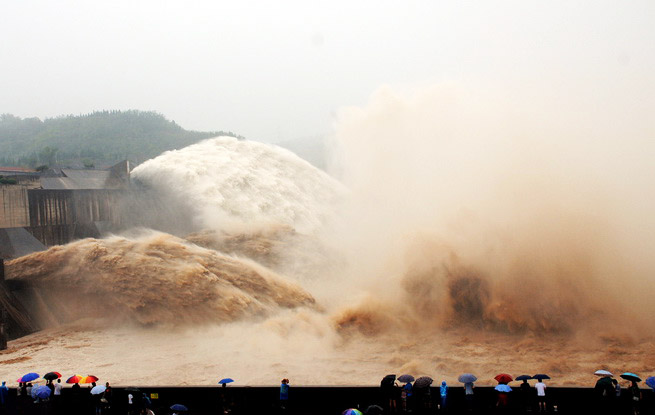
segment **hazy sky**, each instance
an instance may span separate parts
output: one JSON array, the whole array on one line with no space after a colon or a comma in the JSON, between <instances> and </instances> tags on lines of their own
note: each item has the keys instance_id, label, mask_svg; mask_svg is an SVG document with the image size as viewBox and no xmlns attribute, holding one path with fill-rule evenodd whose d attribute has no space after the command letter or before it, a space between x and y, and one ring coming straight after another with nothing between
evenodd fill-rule
<instances>
[{"instance_id":1,"label":"hazy sky","mask_svg":"<svg viewBox=\"0 0 655 415\"><path fill-rule=\"evenodd\" d=\"M48 117L107 109L156 110L190 130L230 130L252 139L274 141L324 135L332 131L335 111L345 105L364 105L373 91L385 84L409 88L442 81L481 82L503 90L529 90L534 87L557 94L585 95L590 103L596 100L629 100L632 107L650 107L655 93L655 2L651 0L619 1L362 1L166 1L160 0L62 1L0 0L0 113L11 113L23 117Z\"/></svg>"}]
</instances>

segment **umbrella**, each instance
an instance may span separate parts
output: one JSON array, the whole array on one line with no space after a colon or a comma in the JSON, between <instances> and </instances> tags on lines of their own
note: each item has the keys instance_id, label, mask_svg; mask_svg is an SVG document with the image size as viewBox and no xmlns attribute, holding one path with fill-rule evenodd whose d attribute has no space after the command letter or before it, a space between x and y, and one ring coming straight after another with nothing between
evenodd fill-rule
<instances>
[{"instance_id":1,"label":"umbrella","mask_svg":"<svg viewBox=\"0 0 655 415\"><path fill-rule=\"evenodd\" d=\"M520 375L515 378L515 380L526 381L532 379L533 379L533 377L528 375Z\"/></svg>"},{"instance_id":2,"label":"umbrella","mask_svg":"<svg viewBox=\"0 0 655 415\"><path fill-rule=\"evenodd\" d=\"M126 390L124 391L131 392L141 392L139 388L133 387L128 387L124 389Z\"/></svg>"},{"instance_id":3,"label":"umbrella","mask_svg":"<svg viewBox=\"0 0 655 415\"><path fill-rule=\"evenodd\" d=\"M350 409L346 409L346 410L342 412L342 415L363 415L362 412L357 409L351 408Z\"/></svg>"},{"instance_id":4,"label":"umbrella","mask_svg":"<svg viewBox=\"0 0 655 415\"><path fill-rule=\"evenodd\" d=\"M512 391L511 387L505 384L500 384L495 387L496 392L497 391L500 392L507 393Z\"/></svg>"},{"instance_id":5,"label":"umbrella","mask_svg":"<svg viewBox=\"0 0 655 415\"><path fill-rule=\"evenodd\" d=\"M92 388L90 392L93 395L97 395L101 394L105 392L106 388L104 385L97 385Z\"/></svg>"},{"instance_id":6,"label":"umbrella","mask_svg":"<svg viewBox=\"0 0 655 415\"><path fill-rule=\"evenodd\" d=\"M600 376L612 376L614 375L610 372L606 370L604 370L600 369L602 370L598 370L593 374Z\"/></svg>"},{"instance_id":7,"label":"umbrella","mask_svg":"<svg viewBox=\"0 0 655 415\"><path fill-rule=\"evenodd\" d=\"M36 398L45 399L49 398L51 394L51 390L48 386L42 385L35 387L32 390L32 397Z\"/></svg>"},{"instance_id":8,"label":"umbrella","mask_svg":"<svg viewBox=\"0 0 655 415\"><path fill-rule=\"evenodd\" d=\"M43 377L44 379L49 380L54 380L62 377L62 375L58 372L47 372Z\"/></svg>"},{"instance_id":9,"label":"umbrella","mask_svg":"<svg viewBox=\"0 0 655 415\"><path fill-rule=\"evenodd\" d=\"M34 380L40 377L40 375L36 373L32 372L31 372L24 375L16 381L20 383L23 382L29 382Z\"/></svg>"},{"instance_id":10,"label":"umbrella","mask_svg":"<svg viewBox=\"0 0 655 415\"><path fill-rule=\"evenodd\" d=\"M466 374L462 374L458 377L458 381L462 383L471 383L477 381L477 377L474 375L470 373L464 373Z\"/></svg>"},{"instance_id":11,"label":"umbrella","mask_svg":"<svg viewBox=\"0 0 655 415\"><path fill-rule=\"evenodd\" d=\"M384 412L383 408L377 405L372 405L368 406L365 412L366 415L382 415Z\"/></svg>"},{"instance_id":12,"label":"umbrella","mask_svg":"<svg viewBox=\"0 0 655 415\"><path fill-rule=\"evenodd\" d=\"M396 379L396 375L394 374L387 374L381 381L381 386L393 386Z\"/></svg>"},{"instance_id":13,"label":"umbrella","mask_svg":"<svg viewBox=\"0 0 655 415\"><path fill-rule=\"evenodd\" d=\"M493 378L499 383L507 384L508 383L512 381L513 381L513 379L511 375L503 373L499 374Z\"/></svg>"},{"instance_id":14,"label":"umbrella","mask_svg":"<svg viewBox=\"0 0 655 415\"><path fill-rule=\"evenodd\" d=\"M180 411L185 412L183 411L188 411L188 409L186 406L179 404L175 404L170 407L170 409L174 411Z\"/></svg>"},{"instance_id":15,"label":"umbrella","mask_svg":"<svg viewBox=\"0 0 655 415\"><path fill-rule=\"evenodd\" d=\"M80 383L86 384L96 382L100 379L99 378L95 376L90 375L82 378L79 382Z\"/></svg>"},{"instance_id":16,"label":"umbrella","mask_svg":"<svg viewBox=\"0 0 655 415\"><path fill-rule=\"evenodd\" d=\"M425 376L423 377L419 377L414 383L414 388L419 388L428 387L433 383L433 379L429 377Z\"/></svg>"},{"instance_id":17,"label":"umbrella","mask_svg":"<svg viewBox=\"0 0 655 415\"><path fill-rule=\"evenodd\" d=\"M225 384L234 382L235 381L231 378L225 378L218 381L218 384Z\"/></svg>"},{"instance_id":18,"label":"umbrella","mask_svg":"<svg viewBox=\"0 0 655 415\"><path fill-rule=\"evenodd\" d=\"M68 384L75 383L80 383L80 382L84 377L80 375L73 375L66 380L66 383L70 383Z\"/></svg>"},{"instance_id":19,"label":"umbrella","mask_svg":"<svg viewBox=\"0 0 655 415\"><path fill-rule=\"evenodd\" d=\"M626 372L622 374L621 373L620 377L627 380L635 382L640 382L641 380L641 378L637 375L633 373L629 372Z\"/></svg>"},{"instance_id":20,"label":"umbrella","mask_svg":"<svg viewBox=\"0 0 655 415\"><path fill-rule=\"evenodd\" d=\"M403 383L407 383L412 382L416 379L411 375L407 374L405 374L398 377L397 380Z\"/></svg>"},{"instance_id":21,"label":"umbrella","mask_svg":"<svg viewBox=\"0 0 655 415\"><path fill-rule=\"evenodd\" d=\"M537 374L532 377L540 381L543 379L550 379L550 377L548 375L544 374Z\"/></svg>"},{"instance_id":22,"label":"umbrella","mask_svg":"<svg viewBox=\"0 0 655 415\"><path fill-rule=\"evenodd\" d=\"M648 377L645 382L646 384L647 385L655 390L655 377L653 376L649 377Z\"/></svg>"}]
</instances>

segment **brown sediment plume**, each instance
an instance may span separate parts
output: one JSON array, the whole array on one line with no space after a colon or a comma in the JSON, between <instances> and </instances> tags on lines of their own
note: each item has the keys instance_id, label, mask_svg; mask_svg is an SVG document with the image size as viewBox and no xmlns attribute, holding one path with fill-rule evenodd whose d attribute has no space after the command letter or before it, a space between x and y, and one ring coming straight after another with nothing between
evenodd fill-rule
<instances>
[{"instance_id":1,"label":"brown sediment plume","mask_svg":"<svg viewBox=\"0 0 655 415\"><path fill-rule=\"evenodd\" d=\"M317 237L300 233L290 226L282 224L273 224L266 226L249 227L245 226L233 226L228 230L205 230L187 235L184 239L197 245L231 255L248 258L288 277L304 280L316 279L321 275L329 277L329 272L335 273L343 265L341 256L333 249L328 247Z\"/></svg>"},{"instance_id":2,"label":"brown sediment plume","mask_svg":"<svg viewBox=\"0 0 655 415\"><path fill-rule=\"evenodd\" d=\"M583 242L565 237L553 238L551 234L566 235L565 231L576 233L590 224L554 223L546 233L533 228L527 238L517 232L514 241L495 246L492 255L474 255L470 247L454 247L436 238L423 235L410 239L404 258L402 272L395 284L376 287L389 298L386 302L366 299L337 311L333 317L336 330L350 338L356 332L369 336L395 332L413 333L422 332L442 333L452 329L505 333L513 335L565 336L575 342L592 343L619 338L623 348L648 338L653 322L631 304L634 297L626 293L635 293L634 278L615 281L608 277L610 271L629 276L632 268L610 257L611 266L607 265L607 240L588 238ZM645 284L643 296L650 292Z\"/></svg>"},{"instance_id":3,"label":"brown sediment plume","mask_svg":"<svg viewBox=\"0 0 655 415\"><path fill-rule=\"evenodd\" d=\"M28 283L36 293L31 296L47 306L49 313L61 322L69 322L85 317L103 317L109 319L127 320L146 325L157 324L189 324L229 322L266 316L280 309L306 306L313 307L315 302L312 296L295 284L287 281L273 272L251 261L235 258L193 245L171 235L160 233L153 233L136 239L113 237L101 240L87 239L26 256L7 262L7 279Z\"/></svg>"},{"instance_id":4,"label":"brown sediment plume","mask_svg":"<svg viewBox=\"0 0 655 415\"><path fill-rule=\"evenodd\" d=\"M282 252L294 248L288 240L299 237L293 228L287 225L278 225L265 228L253 229L249 231L235 232L212 230L205 230L187 235L185 239L197 245L224 253L244 256L272 268L280 265Z\"/></svg>"}]
</instances>

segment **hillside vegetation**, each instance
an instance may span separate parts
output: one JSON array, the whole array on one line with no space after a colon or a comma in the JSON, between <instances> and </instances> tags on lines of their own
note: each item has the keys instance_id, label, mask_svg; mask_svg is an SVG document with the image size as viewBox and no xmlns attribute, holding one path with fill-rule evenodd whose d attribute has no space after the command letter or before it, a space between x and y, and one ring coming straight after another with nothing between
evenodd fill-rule
<instances>
[{"instance_id":1,"label":"hillside vegetation","mask_svg":"<svg viewBox=\"0 0 655 415\"><path fill-rule=\"evenodd\" d=\"M165 151L184 147L204 139L220 135L225 135L242 138L231 132L216 131L208 132L187 131L173 121L169 121L160 113L130 110L128 111L104 111L78 116L64 116L42 120L38 118L22 118L7 114L0 115L0 165L9 166L79 166L84 165L88 167L112 164L125 159L138 163L158 155Z\"/></svg>"}]
</instances>

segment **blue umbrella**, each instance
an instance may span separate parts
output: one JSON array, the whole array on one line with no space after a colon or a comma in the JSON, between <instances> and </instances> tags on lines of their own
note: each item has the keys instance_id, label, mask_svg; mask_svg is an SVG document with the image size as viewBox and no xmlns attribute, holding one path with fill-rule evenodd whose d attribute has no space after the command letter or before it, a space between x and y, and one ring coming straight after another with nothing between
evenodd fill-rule
<instances>
[{"instance_id":1,"label":"blue umbrella","mask_svg":"<svg viewBox=\"0 0 655 415\"><path fill-rule=\"evenodd\" d=\"M234 382L235 381L231 378L223 378L225 379L221 379L218 383L219 384L225 384Z\"/></svg>"},{"instance_id":2,"label":"blue umbrella","mask_svg":"<svg viewBox=\"0 0 655 415\"><path fill-rule=\"evenodd\" d=\"M528 375L520 375L515 378L515 380L520 380L520 381L533 379L533 377Z\"/></svg>"},{"instance_id":3,"label":"blue umbrella","mask_svg":"<svg viewBox=\"0 0 655 415\"><path fill-rule=\"evenodd\" d=\"M186 406L179 404L175 404L171 406L170 409L174 411L188 411L188 409Z\"/></svg>"},{"instance_id":4,"label":"blue umbrella","mask_svg":"<svg viewBox=\"0 0 655 415\"><path fill-rule=\"evenodd\" d=\"M648 377L645 382L646 384L647 385L655 390L655 376L650 376L652 377Z\"/></svg>"},{"instance_id":5,"label":"blue umbrella","mask_svg":"<svg viewBox=\"0 0 655 415\"><path fill-rule=\"evenodd\" d=\"M641 378L637 375L633 373L630 372L626 372L622 374L621 373L620 377L627 380L636 382L640 382L641 380Z\"/></svg>"},{"instance_id":6,"label":"blue umbrella","mask_svg":"<svg viewBox=\"0 0 655 415\"><path fill-rule=\"evenodd\" d=\"M407 383L412 382L416 379L411 375L407 374L405 374L398 377L397 380L403 383Z\"/></svg>"},{"instance_id":7,"label":"blue umbrella","mask_svg":"<svg viewBox=\"0 0 655 415\"><path fill-rule=\"evenodd\" d=\"M39 385L41 386L34 387L32 392L33 396L33 397L37 397L41 399L45 399L49 398L51 394L51 389L47 386L43 385Z\"/></svg>"},{"instance_id":8,"label":"blue umbrella","mask_svg":"<svg viewBox=\"0 0 655 415\"><path fill-rule=\"evenodd\" d=\"M500 384L495 387L495 389L496 391L501 392L505 392L505 393L513 391L512 390L512 388L505 384Z\"/></svg>"},{"instance_id":9,"label":"blue umbrella","mask_svg":"<svg viewBox=\"0 0 655 415\"><path fill-rule=\"evenodd\" d=\"M477 377L474 375L470 373L463 373L465 374L461 374L458 378L458 381L462 383L472 383L476 381L477 381Z\"/></svg>"},{"instance_id":10,"label":"blue umbrella","mask_svg":"<svg viewBox=\"0 0 655 415\"><path fill-rule=\"evenodd\" d=\"M20 383L23 382L29 382L34 380L40 377L40 375L36 373L32 372L31 372L24 375L19 379L16 381Z\"/></svg>"}]
</instances>

